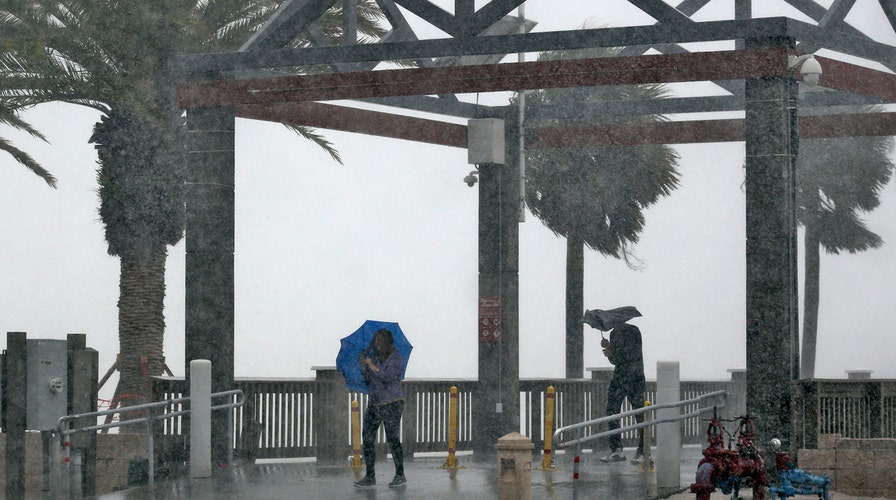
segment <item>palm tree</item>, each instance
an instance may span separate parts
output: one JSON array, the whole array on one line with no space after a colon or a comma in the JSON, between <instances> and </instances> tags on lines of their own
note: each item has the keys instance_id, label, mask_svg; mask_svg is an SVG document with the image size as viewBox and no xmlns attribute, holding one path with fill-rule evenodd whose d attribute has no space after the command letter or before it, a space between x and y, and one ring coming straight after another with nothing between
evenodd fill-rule
<instances>
[{"instance_id":1,"label":"palm tree","mask_svg":"<svg viewBox=\"0 0 896 500\"><path fill-rule=\"evenodd\" d=\"M147 394L146 376L163 373L165 270L167 246L177 243L184 235L183 171L185 164L183 141L184 119L173 100L173 80L169 63L176 54L236 50L270 17L283 0L163 0L141 1L94 0L8 0L0 10L0 30L31 53L38 51L45 57L9 78L17 106L61 100L90 107L103 113L90 140L98 150L100 210L110 254L120 258L119 339L119 392L141 398ZM360 1L358 28L362 43L381 36L380 15L373 0ZM341 37L341 9L333 8L319 25L333 40ZM338 161L338 156L329 143L311 130L295 126L295 132L320 144ZM308 44L306 40L296 39L293 46Z\"/></svg>"},{"instance_id":2,"label":"palm tree","mask_svg":"<svg viewBox=\"0 0 896 500\"><path fill-rule=\"evenodd\" d=\"M45 137L19 116L19 108L7 100L14 89L8 89L4 86L6 75L20 72L28 62L12 50L13 44L11 40L5 44L5 49L0 55L0 123L15 129L24 131L33 137L47 142ZM50 186L55 188L57 182L55 178L32 157L26 152L18 148L7 139L0 137L0 150L8 154L16 161L44 180Z\"/></svg>"},{"instance_id":3,"label":"palm tree","mask_svg":"<svg viewBox=\"0 0 896 500\"><path fill-rule=\"evenodd\" d=\"M860 212L868 212L880 205L879 192L889 182L894 166L889 156L894 142L892 137L854 137L847 138L809 139L801 141L797 164L797 190L798 222L805 227L804 252L805 257L803 331L800 378L814 378L817 338L820 289L820 248L833 255L842 252L854 253L880 247L884 241L869 229L859 216Z\"/></svg>"},{"instance_id":4,"label":"palm tree","mask_svg":"<svg viewBox=\"0 0 896 500\"><path fill-rule=\"evenodd\" d=\"M526 203L533 213L556 235L567 239L566 334L566 378L581 378L584 370L584 343L582 322L584 270L584 250L585 246L606 256L624 260L632 266L631 248L638 240L645 223L644 209L670 193L678 186L677 153L667 145L644 145L640 146L601 146L561 149L528 150L526 154ZM643 100L663 98L667 93L663 85L633 85L542 90L526 93L527 117L538 114L555 117L540 120L539 126L567 124L567 116L575 115L599 118L599 104L609 101ZM609 49L596 49L542 54L539 59L610 56L616 52ZM661 115L640 118L649 121L662 121ZM528 122L525 127L536 125Z\"/></svg>"}]
</instances>

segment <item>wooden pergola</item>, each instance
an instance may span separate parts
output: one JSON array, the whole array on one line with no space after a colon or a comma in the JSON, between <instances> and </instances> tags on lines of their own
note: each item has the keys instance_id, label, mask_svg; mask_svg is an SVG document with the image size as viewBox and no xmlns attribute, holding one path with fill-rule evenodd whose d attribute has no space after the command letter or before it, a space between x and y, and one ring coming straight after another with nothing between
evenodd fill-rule
<instances>
[{"instance_id":1,"label":"wooden pergola","mask_svg":"<svg viewBox=\"0 0 896 500\"><path fill-rule=\"evenodd\" d=\"M896 67L896 47L877 42L845 22L855 0L835 0L827 10L808 0L786 0L814 21L815 25L787 18L751 19L751 0L736 0L733 20L698 22L690 18L711 0L684 0L675 7L660 0L628 0L658 21L655 25L532 33L532 23L509 15L525 0L492 0L475 11L473 0L456 0L452 14L425 0L376 0L393 29L379 43L356 44L355 0L287 0L266 26L235 53L182 55L178 60L177 103L188 112L192 159L188 184L186 280L186 360L211 359L215 368L214 391L229 389L233 379L234 293L234 120L238 117L311 126L462 148L467 146L467 126L455 123L458 118L506 118L506 165L480 164L479 296L500 299L502 342L479 344L479 385L472 416L478 423L477 451L489 451L500 436L518 428L518 288L519 134L523 132L526 149L623 144L745 141L746 154L746 279L747 409L756 419L758 436L776 435L790 445L790 382L799 378L794 165L799 138L896 134L896 112L867 113L867 105L896 103L896 75L830 57L815 56L823 68L818 91L799 93L801 75L792 58L824 49L860 58L892 70ZM725 94L612 103L588 116L562 116L565 126L539 126L540 117L528 117L522 129L510 107L464 103L456 94L550 88L673 82L714 82ZM617 57L500 63L506 54L594 48L625 47ZM333 6L343 7L345 44L331 47L319 34L316 21ZM449 34L450 38L419 40L404 14L409 13ZM682 45L694 42L730 42L732 50L690 52ZM338 99L390 106L395 113L328 103ZM686 118L662 123L639 123L639 115L678 114ZM743 118L687 119L695 114L736 110ZM228 444L222 423L216 432L216 456L222 456ZM895 4L879 0L890 26L896 26ZM393 60L414 61L415 68L376 69ZM314 42L310 47L288 48L301 33ZM445 120L407 116L407 110L441 114ZM582 347L574 335L567 339L567 352ZM316 67L314 74L297 68Z\"/></svg>"}]
</instances>

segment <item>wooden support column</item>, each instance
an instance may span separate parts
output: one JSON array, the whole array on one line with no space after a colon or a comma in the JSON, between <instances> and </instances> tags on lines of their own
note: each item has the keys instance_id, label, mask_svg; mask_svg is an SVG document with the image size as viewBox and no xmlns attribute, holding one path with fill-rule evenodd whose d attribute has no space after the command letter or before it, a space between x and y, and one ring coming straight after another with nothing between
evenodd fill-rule
<instances>
[{"instance_id":1,"label":"wooden support column","mask_svg":"<svg viewBox=\"0 0 896 500\"><path fill-rule=\"evenodd\" d=\"M190 362L199 359L209 360L212 364L212 393L233 389L234 365L234 310L235 170L234 144L235 118L233 109L229 107L189 109L187 116L189 155L186 186L185 334L185 372L188 380ZM215 411L212 415L212 464L224 464L231 441L227 431L227 411Z\"/></svg>"},{"instance_id":2,"label":"wooden support column","mask_svg":"<svg viewBox=\"0 0 896 500\"><path fill-rule=\"evenodd\" d=\"M747 79L745 83L746 177L746 362L747 412L755 419L757 444L766 452L766 464L773 464L773 451L768 442L773 438L780 438L786 448L790 446L791 428L791 382L798 377L797 283L795 193L795 162L798 144L796 98L796 81L790 76ZM746 40L747 49L794 47L794 39L782 38Z\"/></svg>"}]
</instances>

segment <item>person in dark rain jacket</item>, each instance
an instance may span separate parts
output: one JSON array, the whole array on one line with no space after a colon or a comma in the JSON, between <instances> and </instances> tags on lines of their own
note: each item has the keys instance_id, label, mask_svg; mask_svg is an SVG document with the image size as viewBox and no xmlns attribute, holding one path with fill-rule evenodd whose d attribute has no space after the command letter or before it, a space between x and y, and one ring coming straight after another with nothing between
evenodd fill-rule
<instances>
[{"instance_id":1,"label":"person in dark rain jacket","mask_svg":"<svg viewBox=\"0 0 896 500\"><path fill-rule=\"evenodd\" d=\"M392 332L386 328L376 331L369 347L360 357L363 378L370 389L363 424L363 453L366 469L366 476L353 484L359 488L372 488L376 486L375 471L376 452L375 447L376 435L381 423L384 427L387 441L391 448L395 469L395 476L388 486L392 488L405 486L407 481L404 475L403 460L403 450L400 437L400 426L404 405L404 397L400 382L404 364L403 356L395 349Z\"/></svg>"},{"instance_id":2,"label":"person in dark rain jacket","mask_svg":"<svg viewBox=\"0 0 896 500\"><path fill-rule=\"evenodd\" d=\"M609 334L609 339L602 339L603 353L614 366L613 375L608 388L606 414L611 415L621 412L623 400L627 397L633 409L642 408L645 402L645 380L641 332L637 327L623 322L617 325ZM621 434L615 434L608 437L611 451L609 455L600 460L607 462L625 461L626 457L622 452ZM634 462L643 458L644 430L642 427ZM621 426L617 419L608 423L608 430L617 429ZM638 416L638 422L643 421L643 414Z\"/></svg>"}]
</instances>

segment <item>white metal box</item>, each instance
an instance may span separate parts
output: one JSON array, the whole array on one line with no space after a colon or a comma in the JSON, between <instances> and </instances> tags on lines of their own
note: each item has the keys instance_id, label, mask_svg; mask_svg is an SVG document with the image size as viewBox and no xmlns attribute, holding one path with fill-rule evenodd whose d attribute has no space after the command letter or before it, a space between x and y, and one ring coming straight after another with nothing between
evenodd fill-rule
<instances>
[{"instance_id":1,"label":"white metal box","mask_svg":"<svg viewBox=\"0 0 896 500\"><path fill-rule=\"evenodd\" d=\"M468 153L468 163L476 165L485 164L505 164L505 139L504 120L490 118L488 119L472 119L468 121L467 143Z\"/></svg>"}]
</instances>

